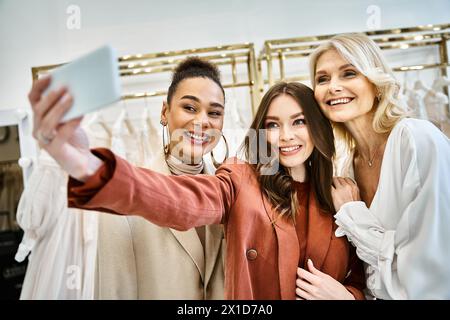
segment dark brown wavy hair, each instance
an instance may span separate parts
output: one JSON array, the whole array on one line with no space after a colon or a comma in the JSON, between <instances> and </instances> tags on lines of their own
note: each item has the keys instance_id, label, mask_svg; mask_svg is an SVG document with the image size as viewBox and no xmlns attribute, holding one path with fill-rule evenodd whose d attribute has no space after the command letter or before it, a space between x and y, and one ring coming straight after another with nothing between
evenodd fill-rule
<instances>
[{"instance_id":1,"label":"dark brown wavy hair","mask_svg":"<svg viewBox=\"0 0 450 320\"><path fill-rule=\"evenodd\" d=\"M313 151L305 164L309 181L321 209L330 213L334 213L331 191L333 169L332 164L332 158L335 152L333 131L329 121L322 112L315 99L313 90L303 84L294 82L280 82L271 87L262 99L242 148L247 161L251 163L257 174L263 192L281 216L291 217L294 221L298 206L296 190L293 185L293 179L290 175L288 170L278 162L279 158L272 155L271 161L266 161L267 157L266 150L274 150L263 134L252 135L250 131L257 132L261 129L265 129L265 119L272 101L277 97L283 95L289 95L300 105L303 110L309 134L314 145ZM261 174L263 170L276 164L279 168L273 175ZM259 141L254 141L259 137Z\"/></svg>"}]
</instances>

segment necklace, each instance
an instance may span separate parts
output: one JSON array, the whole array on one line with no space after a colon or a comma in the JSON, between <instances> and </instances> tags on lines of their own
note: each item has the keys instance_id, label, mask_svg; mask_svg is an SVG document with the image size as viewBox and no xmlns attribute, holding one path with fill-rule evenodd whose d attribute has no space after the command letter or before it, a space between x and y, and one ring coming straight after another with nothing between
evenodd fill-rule
<instances>
[{"instance_id":1,"label":"necklace","mask_svg":"<svg viewBox=\"0 0 450 320\"><path fill-rule=\"evenodd\" d=\"M387 142L386 141L382 143L376 148L374 153L372 157L367 160L362 156L362 153L361 156L364 160L365 161L367 161L369 167L372 167L373 166L373 162L381 147L383 145Z\"/></svg>"}]
</instances>

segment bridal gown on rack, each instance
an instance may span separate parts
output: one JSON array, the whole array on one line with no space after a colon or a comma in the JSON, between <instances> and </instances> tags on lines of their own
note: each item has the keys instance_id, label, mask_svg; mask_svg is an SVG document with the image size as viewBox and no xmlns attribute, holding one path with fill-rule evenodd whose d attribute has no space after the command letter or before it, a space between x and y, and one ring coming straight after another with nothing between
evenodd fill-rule
<instances>
[{"instance_id":1,"label":"bridal gown on rack","mask_svg":"<svg viewBox=\"0 0 450 320\"><path fill-rule=\"evenodd\" d=\"M424 102L424 95L421 91L417 90L414 90L406 89L406 103L407 105L413 113L413 116L420 119L427 120L428 120L428 115Z\"/></svg>"},{"instance_id":2,"label":"bridal gown on rack","mask_svg":"<svg viewBox=\"0 0 450 320\"><path fill-rule=\"evenodd\" d=\"M435 91L434 89L430 89L426 94L424 98L424 101L430 121L431 121L439 127L441 123L445 122L447 119L446 113L446 109L448 105L448 97L444 93Z\"/></svg>"},{"instance_id":3,"label":"bridal gown on rack","mask_svg":"<svg viewBox=\"0 0 450 320\"><path fill-rule=\"evenodd\" d=\"M21 196L17 213L17 220L24 232L24 236L15 257L18 262L22 261L28 256L29 260L20 298L25 299L83 299L88 300L94 298L95 271L97 250L98 213L92 211L76 210L67 208L67 175L45 151L41 151L38 160L28 181L26 188ZM110 138L102 132L101 127L96 130L85 128L92 146L110 147Z\"/></svg>"},{"instance_id":4,"label":"bridal gown on rack","mask_svg":"<svg viewBox=\"0 0 450 320\"><path fill-rule=\"evenodd\" d=\"M21 197L17 214L18 223L24 231L24 235L15 258L18 262L23 261L30 252L29 260L20 299L93 299L93 290L96 247L96 213L77 210L67 208L66 186L67 182L67 176L53 160L42 151L37 164L30 177L26 188Z\"/></svg>"},{"instance_id":5,"label":"bridal gown on rack","mask_svg":"<svg viewBox=\"0 0 450 320\"><path fill-rule=\"evenodd\" d=\"M236 92L230 91L227 96L226 103L225 111L224 128L223 133L228 142L229 150L229 156L234 156L238 150L244 138L247 133L249 125L246 124L246 118L252 118L250 104L248 104L248 109L245 109L244 105L240 104L238 97ZM221 141L216 148L222 150L223 146ZM215 151L214 153L217 158L219 162L223 159L216 155L219 152Z\"/></svg>"}]
</instances>

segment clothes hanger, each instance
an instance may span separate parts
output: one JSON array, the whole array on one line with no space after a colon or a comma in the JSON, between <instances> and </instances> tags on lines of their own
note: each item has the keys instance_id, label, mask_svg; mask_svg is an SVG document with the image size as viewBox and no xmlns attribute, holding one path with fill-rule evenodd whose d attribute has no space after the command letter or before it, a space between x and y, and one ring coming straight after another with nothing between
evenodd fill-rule
<instances>
[{"instance_id":1,"label":"clothes hanger","mask_svg":"<svg viewBox=\"0 0 450 320\"><path fill-rule=\"evenodd\" d=\"M423 82L420 78L420 75L418 71L417 72L417 79L414 84L414 90L421 91L428 91L430 90Z\"/></svg>"},{"instance_id":2,"label":"clothes hanger","mask_svg":"<svg viewBox=\"0 0 450 320\"><path fill-rule=\"evenodd\" d=\"M129 115L127 111L128 107L127 108L126 102L127 101L123 100L123 104L121 113L123 113L123 120L126 126L129 133L130 134L134 134L135 131L133 126L129 117Z\"/></svg>"},{"instance_id":3,"label":"clothes hanger","mask_svg":"<svg viewBox=\"0 0 450 320\"><path fill-rule=\"evenodd\" d=\"M142 121L141 137L142 149L143 154L142 155L142 165L145 166L149 165L152 159L152 150L151 137L153 137L156 132L151 121L149 112L148 101L148 97L144 97L144 108L141 119Z\"/></svg>"},{"instance_id":4,"label":"clothes hanger","mask_svg":"<svg viewBox=\"0 0 450 320\"><path fill-rule=\"evenodd\" d=\"M95 111L87 123L87 127L90 128L95 124L99 124L107 134L110 139L112 135L111 129L106 125L102 113L99 111Z\"/></svg>"},{"instance_id":5,"label":"clothes hanger","mask_svg":"<svg viewBox=\"0 0 450 320\"><path fill-rule=\"evenodd\" d=\"M410 71L406 71L404 74L403 83L402 94L405 95L406 95L409 90L410 92L410 89L408 87L408 72Z\"/></svg>"},{"instance_id":6,"label":"clothes hanger","mask_svg":"<svg viewBox=\"0 0 450 320\"><path fill-rule=\"evenodd\" d=\"M144 106L142 116L143 124L143 128L144 132L148 133L149 127L149 122L148 124L149 119L148 110L147 97L144 97Z\"/></svg>"},{"instance_id":7,"label":"clothes hanger","mask_svg":"<svg viewBox=\"0 0 450 320\"><path fill-rule=\"evenodd\" d=\"M149 110L150 107L148 105L148 97L145 97L145 119L147 127L147 131L149 135L156 135L158 134L158 130L155 127L152 121Z\"/></svg>"},{"instance_id":8,"label":"clothes hanger","mask_svg":"<svg viewBox=\"0 0 450 320\"><path fill-rule=\"evenodd\" d=\"M121 105L119 115L116 119L113 124L113 134L114 136L121 135L122 133L122 129L126 115L126 109L122 106ZM127 127L128 133L129 131Z\"/></svg>"}]
</instances>

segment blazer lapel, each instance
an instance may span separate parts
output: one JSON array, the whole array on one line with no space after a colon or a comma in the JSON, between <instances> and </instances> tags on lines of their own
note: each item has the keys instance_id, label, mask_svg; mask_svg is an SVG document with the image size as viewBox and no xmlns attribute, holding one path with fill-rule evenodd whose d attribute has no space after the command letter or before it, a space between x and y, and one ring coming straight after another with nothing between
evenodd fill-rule
<instances>
[{"instance_id":1,"label":"blazer lapel","mask_svg":"<svg viewBox=\"0 0 450 320\"><path fill-rule=\"evenodd\" d=\"M272 223L273 220L277 218L276 223L274 227L277 239L278 251L278 267L280 283L281 300L290 300L295 299L295 284L298 264L300 256L299 249L300 251L299 244L294 224L289 219L277 217L277 214L267 198L261 191L261 195L264 207L269 219L268 223Z\"/></svg>"},{"instance_id":2,"label":"blazer lapel","mask_svg":"<svg viewBox=\"0 0 450 320\"><path fill-rule=\"evenodd\" d=\"M179 231L174 229L168 228L183 248L189 255L191 257L199 272L203 281L205 282L205 263L204 250L195 228L190 229L186 231ZM166 175L172 175L166 163L164 154L162 152L156 156L149 167L153 170Z\"/></svg>"},{"instance_id":3,"label":"blazer lapel","mask_svg":"<svg viewBox=\"0 0 450 320\"><path fill-rule=\"evenodd\" d=\"M195 228L184 231L179 231L169 228L169 229L173 234L180 244L189 255L192 259L198 269L201 276L203 282L205 283L205 263L204 252L203 247L201 243Z\"/></svg>"},{"instance_id":4,"label":"blazer lapel","mask_svg":"<svg viewBox=\"0 0 450 320\"><path fill-rule=\"evenodd\" d=\"M205 252L206 259L205 270L205 281L204 279L205 286L207 286L212 274L218 258L222 258L220 254L221 250L225 250L225 248L221 248L221 245L223 237L223 225L210 225L206 227L206 235L205 240L206 238L205 245L206 245Z\"/></svg>"},{"instance_id":5,"label":"blazer lapel","mask_svg":"<svg viewBox=\"0 0 450 320\"><path fill-rule=\"evenodd\" d=\"M309 197L309 211L308 236L306 248L306 260L310 258L317 269L321 269L330 245L331 240L333 219L331 215L323 212L318 206L313 190L311 189Z\"/></svg>"}]
</instances>

